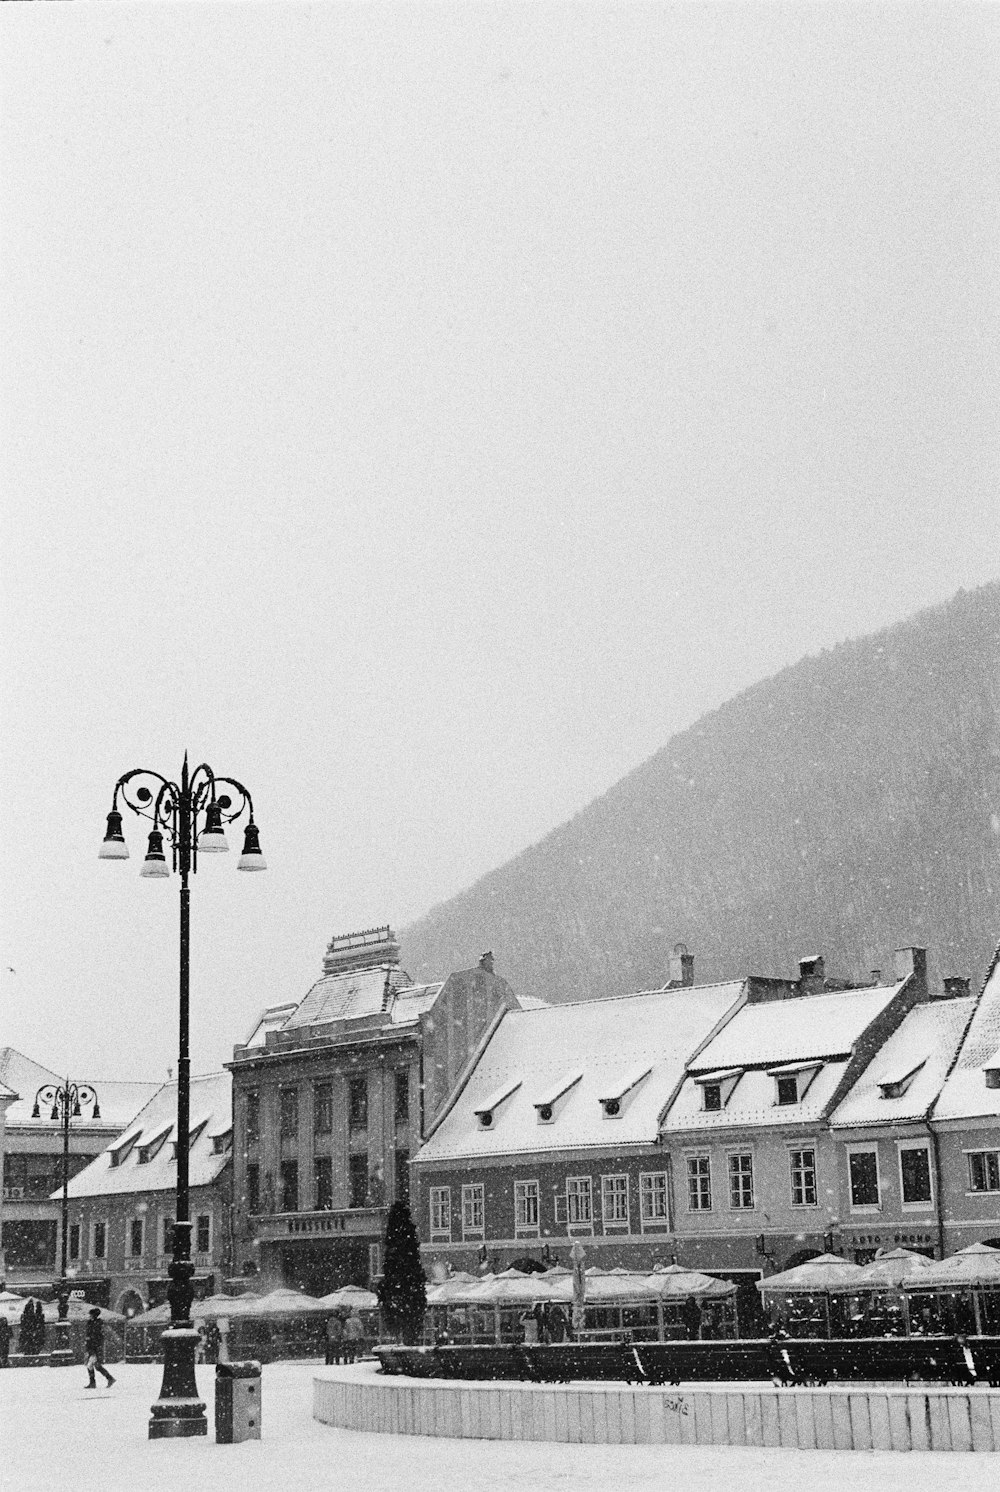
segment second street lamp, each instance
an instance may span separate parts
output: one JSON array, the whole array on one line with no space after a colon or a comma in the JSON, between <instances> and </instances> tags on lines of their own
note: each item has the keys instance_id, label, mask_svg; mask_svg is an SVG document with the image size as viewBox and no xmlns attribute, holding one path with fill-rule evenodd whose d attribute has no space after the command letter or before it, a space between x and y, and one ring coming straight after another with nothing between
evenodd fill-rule
<instances>
[{"instance_id":1,"label":"second street lamp","mask_svg":"<svg viewBox=\"0 0 1000 1492\"><path fill-rule=\"evenodd\" d=\"M205 763L190 772L185 754L179 785L148 769L133 769L117 781L99 858L124 860L130 857L123 833L119 800L135 813L153 822L140 875L145 878L169 878L172 869L180 874L180 979L177 1111L177 1190L168 1294L171 1311L170 1327L164 1334L164 1373L159 1399L152 1407L148 1438L207 1435L206 1405L198 1397L195 1364L198 1335L190 1318L193 1299L189 1197L190 1096L189 1020L190 910L189 875L197 870L198 853L228 852L224 826L246 813L243 850L236 868L246 872L266 869L249 791L235 779L217 777Z\"/></svg>"},{"instance_id":2,"label":"second street lamp","mask_svg":"<svg viewBox=\"0 0 1000 1492\"><path fill-rule=\"evenodd\" d=\"M69 1339L68 1311L71 1287L68 1275L68 1199L70 1120L82 1117L83 1105L90 1106L92 1121L98 1121L101 1117L97 1093L91 1085L71 1083L67 1078L62 1085L44 1084L36 1093L31 1118L42 1118L42 1108L50 1110L49 1119L61 1122L63 1135L61 1221L61 1273L56 1285L58 1312L55 1347L50 1360L52 1366L69 1366L72 1362L72 1352Z\"/></svg>"}]
</instances>

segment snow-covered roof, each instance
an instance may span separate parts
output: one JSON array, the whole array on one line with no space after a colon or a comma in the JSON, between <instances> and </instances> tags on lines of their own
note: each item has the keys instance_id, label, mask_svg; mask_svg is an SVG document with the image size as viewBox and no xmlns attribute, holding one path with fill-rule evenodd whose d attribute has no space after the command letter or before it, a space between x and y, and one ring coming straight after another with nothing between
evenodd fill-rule
<instances>
[{"instance_id":1,"label":"snow-covered roof","mask_svg":"<svg viewBox=\"0 0 1000 1492\"><path fill-rule=\"evenodd\" d=\"M0 1082L17 1095L17 1100L9 1105L6 1112L6 1127L28 1126L34 1129L54 1131L61 1129L61 1121L49 1118L51 1110L42 1109L39 1119L31 1118L36 1094L41 1087L49 1084L60 1086L66 1079L27 1057L12 1047L0 1048ZM84 1107L81 1117L72 1121L73 1130L82 1128L118 1133L156 1091L157 1083L108 1081L70 1075L70 1080L93 1087L97 1095L101 1118L93 1121L88 1108Z\"/></svg>"},{"instance_id":2,"label":"snow-covered roof","mask_svg":"<svg viewBox=\"0 0 1000 1492\"><path fill-rule=\"evenodd\" d=\"M933 1111L933 1118L942 1120L959 1118L1000 1116L1000 1088L986 1087L985 1070L995 1066L997 1049L1000 1044L1000 961L995 960L977 1002L953 1070L945 1082Z\"/></svg>"},{"instance_id":3,"label":"snow-covered roof","mask_svg":"<svg viewBox=\"0 0 1000 1492\"><path fill-rule=\"evenodd\" d=\"M109 1146L69 1182L68 1192L72 1198L137 1192L174 1190L177 1183L175 1145L164 1142L173 1135L177 1108L177 1083L164 1084L135 1117L120 1141ZM190 1093L191 1111L197 1117L190 1131L198 1131L191 1145L189 1163L189 1184L193 1187L210 1184L229 1162L229 1152L216 1153L215 1136L227 1133L232 1123L231 1076L226 1072L191 1077ZM148 1161L141 1161L142 1154L159 1140L164 1141ZM121 1161L112 1164L116 1150ZM134 1136L126 1150L124 1142Z\"/></svg>"},{"instance_id":4,"label":"snow-covered roof","mask_svg":"<svg viewBox=\"0 0 1000 1492\"><path fill-rule=\"evenodd\" d=\"M416 1157L416 1163L517 1153L654 1143L660 1115L681 1078L687 1060L745 995L742 981L717 985L660 990L600 1000L505 1012L463 1088ZM476 1114L502 1086L518 1080L520 1085L503 1104L490 1128L482 1129ZM570 1062L581 1075L562 1095L551 1122L539 1123L538 1106L565 1080ZM608 1119L600 1099L643 1070L650 1074L624 1094L619 1117Z\"/></svg>"},{"instance_id":5,"label":"snow-covered roof","mask_svg":"<svg viewBox=\"0 0 1000 1492\"><path fill-rule=\"evenodd\" d=\"M744 1005L689 1065L688 1075L664 1122L663 1132L723 1130L737 1125L768 1126L817 1121L824 1115L848 1066L855 1043L867 1027L899 992L905 980L893 985L823 993ZM710 1074L716 1082L720 1073L731 1076L736 1068L743 1072L720 1109L704 1109L704 1077ZM798 1103L777 1103L777 1076L800 1075Z\"/></svg>"},{"instance_id":6,"label":"snow-covered roof","mask_svg":"<svg viewBox=\"0 0 1000 1492\"><path fill-rule=\"evenodd\" d=\"M281 1029L287 1030L336 1021L380 1014L387 1008L392 990L411 984L409 977L398 965L384 963L370 967L325 975L315 983Z\"/></svg>"},{"instance_id":7,"label":"snow-covered roof","mask_svg":"<svg viewBox=\"0 0 1000 1492\"><path fill-rule=\"evenodd\" d=\"M249 1050L265 1048L267 1035L275 1031L290 1032L303 1028L384 1015L391 1026L415 1025L420 1016L430 1011L448 980L413 985L408 974L396 964L384 963L324 974L310 989L302 1000L266 1008L259 1016L244 1046ZM521 1009L547 1008L545 1001L533 996L514 996ZM450 975L451 980L468 980L476 971L464 971Z\"/></svg>"},{"instance_id":8,"label":"snow-covered roof","mask_svg":"<svg viewBox=\"0 0 1000 1492\"><path fill-rule=\"evenodd\" d=\"M831 1115L830 1122L833 1127L868 1125L919 1118L926 1114L939 1090L968 1020L973 1004L972 997L920 1003L911 1009L896 1030L886 1041ZM890 1096L893 1088L902 1089L896 1097Z\"/></svg>"},{"instance_id":9,"label":"snow-covered roof","mask_svg":"<svg viewBox=\"0 0 1000 1492\"><path fill-rule=\"evenodd\" d=\"M265 1009L258 1018L245 1043L248 1048L263 1048L266 1043L267 1032L281 1029L298 1008L297 1003L291 1002Z\"/></svg>"},{"instance_id":10,"label":"snow-covered roof","mask_svg":"<svg viewBox=\"0 0 1000 1492\"><path fill-rule=\"evenodd\" d=\"M692 1066L698 1069L783 1065L848 1055L862 1031L897 996L905 980L890 985L821 993L746 1005L707 1046Z\"/></svg>"}]
</instances>

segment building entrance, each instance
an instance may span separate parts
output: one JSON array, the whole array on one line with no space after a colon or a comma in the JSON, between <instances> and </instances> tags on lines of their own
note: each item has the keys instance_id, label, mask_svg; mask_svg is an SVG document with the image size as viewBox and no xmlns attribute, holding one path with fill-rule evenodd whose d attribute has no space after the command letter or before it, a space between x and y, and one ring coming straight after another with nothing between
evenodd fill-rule
<instances>
[{"instance_id":1,"label":"building entrance","mask_svg":"<svg viewBox=\"0 0 1000 1492\"><path fill-rule=\"evenodd\" d=\"M283 1244L275 1248L277 1270L286 1286L302 1290L309 1295L321 1297L348 1284L369 1287L369 1242L363 1239L338 1239L323 1243Z\"/></svg>"}]
</instances>

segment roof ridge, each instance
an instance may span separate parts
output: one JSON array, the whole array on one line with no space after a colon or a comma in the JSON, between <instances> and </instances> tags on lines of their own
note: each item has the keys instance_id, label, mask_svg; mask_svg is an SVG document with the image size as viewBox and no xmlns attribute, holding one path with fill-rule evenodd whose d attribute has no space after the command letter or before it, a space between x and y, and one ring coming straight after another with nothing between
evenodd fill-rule
<instances>
[{"instance_id":1,"label":"roof ridge","mask_svg":"<svg viewBox=\"0 0 1000 1492\"><path fill-rule=\"evenodd\" d=\"M565 1001L553 1001L532 1009L511 1010L512 1014L522 1013L531 1014L543 1011L555 1011L582 1006L590 1007L657 994L669 995L692 994L746 983L746 977L690 986L667 986L597 997ZM534 996L540 999L544 997Z\"/></svg>"}]
</instances>

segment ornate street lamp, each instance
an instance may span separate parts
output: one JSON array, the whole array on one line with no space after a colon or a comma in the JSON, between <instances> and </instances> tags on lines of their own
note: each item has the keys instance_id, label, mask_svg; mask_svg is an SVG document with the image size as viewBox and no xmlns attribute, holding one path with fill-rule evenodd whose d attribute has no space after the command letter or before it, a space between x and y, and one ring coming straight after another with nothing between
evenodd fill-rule
<instances>
[{"instance_id":1,"label":"ornate street lamp","mask_svg":"<svg viewBox=\"0 0 1000 1492\"><path fill-rule=\"evenodd\" d=\"M190 773L186 754L179 785L148 769L133 769L117 781L99 858L126 859L129 852L123 836L119 798L129 809L153 822L140 875L146 878L169 878L172 869L180 873L180 1008L177 1107L177 1187L168 1296L171 1309L170 1327L164 1334L164 1373L159 1399L152 1407L148 1438L207 1435L205 1404L198 1399L195 1366L197 1335L190 1316L193 1299L189 1199L189 1125L190 1093L189 1022L190 899L188 876L197 870L198 853L228 852L224 826L246 812L244 844L237 868L243 871L265 870L249 791L235 779L217 777L205 763ZM169 845L170 863L163 843Z\"/></svg>"},{"instance_id":2,"label":"ornate street lamp","mask_svg":"<svg viewBox=\"0 0 1000 1492\"><path fill-rule=\"evenodd\" d=\"M55 1286L58 1304L58 1318L56 1324L56 1344L50 1360L51 1366L69 1366L72 1362L72 1352L69 1339L68 1311L71 1287L68 1275L68 1196L70 1119L82 1117L83 1106L90 1106L92 1120L98 1121L101 1117L97 1093L91 1085L71 1083L67 1078L62 1085L45 1084L36 1091L31 1117L36 1120L42 1117L41 1108L49 1110L49 1119L54 1122L61 1121L63 1139L61 1221L61 1274Z\"/></svg>"}]
</instances>

